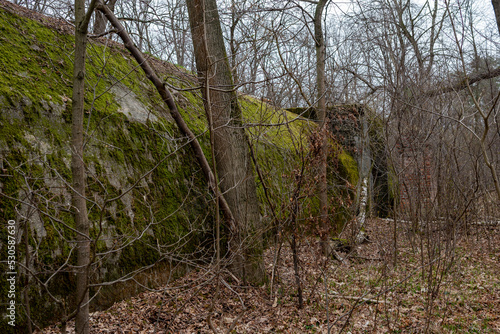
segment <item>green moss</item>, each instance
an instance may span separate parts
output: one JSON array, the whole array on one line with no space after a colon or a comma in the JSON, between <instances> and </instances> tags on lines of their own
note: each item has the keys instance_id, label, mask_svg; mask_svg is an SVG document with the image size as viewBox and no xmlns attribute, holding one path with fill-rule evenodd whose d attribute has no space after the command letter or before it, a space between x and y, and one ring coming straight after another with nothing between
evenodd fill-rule
<instances>
[{"instance_id":1,"label":"green moss","mask_svg":"<svg viewBox=\"0 0 500 334\"><path fill-rule=\"evenodd\" d=\"M213 250L208 246L213 239L213 204L205 179L192 155L189 145L171 121L161 116L164 107L154 88L144 76L137 63L120 48L89 42L86 75L85 116L86 145L83 160L88 169L87 181L88 213L92 224L91 235L97 253L121 249L115 253L99 256L93 271L92 282L112 280L143 266L152 264L161 259L158 249L196 258ZM36 195L36 207L47 214L41 217L46 235L39 240L33 235L30 240L31 247L38 250L34 264L41 280L47 279L64 263L75 265L73 220L69 185L70 181L71 95L73 37L58 33L38 23L0 10L0 147L9 152L2 155L6 177L0 180L1 196L0 215L4 220L16 217L21 205L16 199L29 187ZM289 199L296 184L296 171L308 158L308 136L316 126L314 122L298 119L295 114L274 109L258 100L242 97L240 101L245 125L264 179L258 179L258 190L264 216L271 217L264 189L264 181L272 202L281 218L287 218ZM209 137L202 99L194 93L186 91L178 94L180 112L197 136L210 162ZM131 91L144 106L160 119L156 122L142 123L130 120L120 112L120 105L110 88L117 82ZM75 282L71 267L67 266L56 275L48 287L52 293L64 299L71 306ZM45 296L33 293L33 315L39 325L47 325L46 309L57 318L62 310ZM304 189L300 222L315 214L319 207L317 198L310 196L310 189ZM347 155L339 157L351 182L355 185L355 161ZM168 79L176 84L188 86L196 84L174 79ZM4 232L0 232L2 244L6 236ZM33 285L29 288L41 291L41 287ZM0 283L0 293L6 284ZM18 257L25 257L21 249Z\"/></svg>"},{"instance_id":2,"label":"green moss","mask_svg":"<svg viewBox=\"0 0 500 334\"><path fill-rule=\"evenodd\" d=\"M266 103L251 97L245 96L239 99L243 115L250 136L258 138L259 141L272 143L281 149L292 150L301 150L307 148L307 138L312 129L316 128L316 124L307 120L299 119L296 114L290 112L285 110L277 110Z\"/></svg>"},{"instance_id":3,"label":"green moss","mask_svg":"<svg viewBox=\"0 0 500 334\"><path fill-rule=\"evenodd\" d=\"M60 47L70 43L70 36L60 35L49 29L33 21L16 16L6 11L0 11L0 49L0 62L3 66L0 81L0 95L7 96L10 105L16 107L22 107L23 101L27 101L24 107L28 106L27 111L32 111L41 107L42 101L50 101L57 104L63 104L65 96L69 96L71 72L66 63L70 60L61 56L66 53L62 51Z\"/></svg>"},{"instance_id":4,"label":"green moss","mask_svg":"<svg viewBox=\"0 0 500 334\"><path fill-rule=\"evenodd\" d=\"M338 159L341 165L341 170L344 174L344 175L351 184L351 185L356 186L359 180L359 176L357 163L356 161L351 155L344 151L343 151L338 155Z\"/></svg>"},{"instance_id":5,"label":"green moss","mask_svg":"<svg viewBox=\"0 0 500 334\"><path fill-rule=\"evenodd\" d=\"M302 117L312 119L310 120L315 120L319 119L317 117L315 108L307 108L295 107L297 108L292 108L286 109L289 111L293 113Z\"/></svg>"},{"instance_id":6,"label":"green moss","mask_svg":"<svg viewBox=\"0 0 500 334\"><path fill-rule=\"evenodd\" d=\"M171 142L170 137L179 137L174 125L163 119L153 125L130 121L118 111L119 105L109 88L118 81L132 91L147 108L161 103L150 83L145 79L137 63L118 49L90 43L88 49L86 80L88 89L85 98L87 140L84 161L93 171L87 178L87 195L99 204L105 199L116 197L137 181L139 186L130 193L130 201L125 205L122 199L108 203L103 210L90 201L88 206L89 218L94 227L91 231L98 252L109 251L108 229L114 234L111 249L127 244L119 258L105 257L100 264L103 268L108 267L108 274L98 278L102 281L111 280L139 267L152 264L159 259L159 254L153 250L152 245L165 247L190 234L192 240L201 240L197 233L193 233L193 221L199 231L207 231L202 222L206 221L207 209L206 184L190 154L188 146L176 151L178 142ZM1 147L10 153L2 155L6 171L1 172L12 176L0 179L1 193L16 199L27 180L43 201L38 201L37 207L60 220L53 220L46 216L41 217L46 235L40 242L34 236L30 241L32 248L38 250L35 266L46 274L40 274L39 279L47 279L57 267L64 263L71 251L70 265L75 263L71 240L75 237L71 230L73 220L67 200L69 189L65 189L67 195L60 194L65 182L71 182L69 141L71 113L71 60L63 55L71 55L73 44L71 36L61 35L35 22L0 11L0 93L0 103L2 110L0 115ZM34 293L32 301L33 316L39 326L50 320L44 311L48 310L57 317L61 310L46 298ZM55 276L49 288L54 295L71 296L75 285L66 269ZM21 204L17 200L1 196L0 214L5 220L16 216ZM206 128L200 103L190 92L185 94L197 102L182 112L197 116L191 120L201 132ZM193 241L175 251L186 253L194 252L196 245ZM140 180L145 173L152 170L161 159L165 160L148 176ZM139 240L134 241L149 225L150 231ZM100 231L101 217L104 229ZM0 284L0 290L5 288L5 284ZM2 243L6 237L2 231ZM20 251L20 259L25 255Z\"/></svg>"}]
</instances>

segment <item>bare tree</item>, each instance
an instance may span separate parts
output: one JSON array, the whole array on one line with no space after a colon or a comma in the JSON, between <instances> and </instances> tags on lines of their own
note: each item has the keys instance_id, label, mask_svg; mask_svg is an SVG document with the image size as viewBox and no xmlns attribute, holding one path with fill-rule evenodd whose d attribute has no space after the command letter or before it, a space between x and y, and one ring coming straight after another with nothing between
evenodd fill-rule
<instances>
[{"instance_id":1,"label":"bare tree","mask_svg":"<svg viewBox=\"0 0 500 334\"><path fill-rule=\"evenodd\" d=\"M327 127L326 120L326 79L325 75L326 57L326 50L322 26L323 12L328 0L321 0L317 2L314 18L314 33L316 48L316 71L317 93L317 107L316 112L318 117L320 129ZM329 233L328 222L328 213L329 209L327 185L327 173L328 139L325 135L321 140L320 149L321 162L319 168L319 173L318 192L320 203L321 236L323 252L328 255L328 237Z\"/></svg>"},{"instance_id":2,"label":"bare tree","mask_svg":"<svg viewBox=\"0 0 500 334\"><path fill-rule=\"evenodd\" d=\"M259 206L257 201L256 190L247 138L243 126L243 119L234 86L225 47L216 4L215 0L196 1L187 1L199 80L205 88L202 92L207 116L214 130L214 141L218 175L222 191L234 215L235 220L234 225L229 227L231 231L229 245L231 253L234 258L233 269L237 275L247 281L257 283L262 282L264 278L264 270L262 260L262 247Z\"/></svg>"},{"instance_id":3,"label":"bare tree","mask_svg":"<svg viewBox=\"0 0 500 334\"><path fill-rule=\"evenodd\" d=\"M84 334L89 333L90 329L88 321L89 313L88 269L90 262L90 249L89 224L85 194L86 184L86 173L83 159L84 155L84 124L85 67L87 36L88 25L96 2L93 0L86 11L85 0L75 0L75 46L73 76L72 115L72 138L71 142L72 154L72 161L71 166L73 178L72 198L74 209L74 218L77 234L76 238L77 242L77 287L76 296L77 304L76 327L76 332Z\"/></svg>"}]
</instances>

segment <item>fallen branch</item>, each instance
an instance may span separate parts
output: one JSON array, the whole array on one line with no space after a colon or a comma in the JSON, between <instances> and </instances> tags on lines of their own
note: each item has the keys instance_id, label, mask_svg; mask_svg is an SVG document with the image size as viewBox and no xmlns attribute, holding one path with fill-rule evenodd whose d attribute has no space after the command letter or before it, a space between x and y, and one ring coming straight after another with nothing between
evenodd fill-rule
<instances>
[{"instance_id":1,"label":"fallen branch","mask_svg":"<svg viewBox=\"0 0 500 334\"><path fill-rule=\"evenodd\" d=\"M347 296L335 294L330 295L334 298L341 299L353 300L357 301L361 301L369 303L384 303L387 301L383 300L380 300L362 297L351 296Z\"/></svg>"},{"instance_id":2,"label":"fallen branch","mask_svg":"<svg viewBox=\"0 0 500 334\"><path fill-rule=\"evenodd\" d=\"M331 256L332 254L333 258L345 265L347 265L347 263L346 259L341 257L335 249L332 249L331 252Z\"/></svg>"},{"instance_id":3,"label":"fallen branch","mask_svg":"<svg viewBox=\"0 0 500 334\"><path fill-rule=\"evenodd\" d=\"M489 70L485 72L478 73L474 75L467 75L464 79L457 83L448 85L437 89L426 92L422 95L426 97L434 97L443 94L452 92L456 92L467 88L467 87L480 81L494 78L500 76L500 67L493 70Z\"/></svg>"},{"instance_id":4,"label":"fallen branch","mask_svg":"<svg viewBox=\"0 0 500 334\"><path fill-rule=\"evenodd\" d=\"M376 258L360 256L351 256L351 258L358 259L360 259L370 261L382 261L385 259L381 258Z\"/></svg>"}]
</instances>

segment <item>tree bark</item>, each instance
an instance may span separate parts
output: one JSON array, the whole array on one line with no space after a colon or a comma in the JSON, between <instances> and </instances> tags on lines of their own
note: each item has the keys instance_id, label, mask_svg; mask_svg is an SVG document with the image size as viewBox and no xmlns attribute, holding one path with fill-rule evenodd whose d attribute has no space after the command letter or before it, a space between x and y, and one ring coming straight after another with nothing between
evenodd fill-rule
<instances>
[{"instance_id":1,"label":"tree bark","mask_svg":"<svg viewBox=\"0 0 500 334\"><path fill-rule=\"evenodd\" d=\"M494 9L496 21L497 23L497 27L500 35L500 0L492 0L492 4Z\"/></svg>"},{"instance_id":2,"label":"tree bark","mask_svg":"<svg viewBox=\"0 0 500 334\"><path fill-rule=\"evenodd\" d=\"M85 196L86 178L85 168L83 159L84 147L84 133L83 129L84 115L85 71L86 48L88 24L95 2L91 2L87 13L85 12L85 0L75 0L75 44L73 78L72 107L72 136L71 140L72 158L71 166L72 174L72 201L74 213L73 213L76 231L77 253L77 266L76 299L77 306L76 319L76 333L81 334L85 334L89 333L89 311L88 272L90 257L89 223Z\"/></svg>"},{"instance_id":3,"label":"tree bark","mask_svg":"<svg viewBox=\"0 0 500 334\"><path fill-rule=\"evenodd\" d=\"M359 244L362 243L366 236L363 230L365 224L367 212L368 190L368 176L364 176L361 181L360 194L360 198L359 213L357 217L357 227L356 231L355 244Z\"/></svg>"},{"instance_id":4,"label":"tree bark","mask_svg":"<svg viewBox=\"0 0 500 334\"><path fill-rule=\"evenodd\" d=\"M97 11L95 13L95 18L93 30L93 34L98 35L105 33L106 29L107 20L105 16L101 12ZM115 5L117 0L108 0L106 3L107 7L113 12L114 12Z\"/></svg>"},{"instance_id":5,"label":"tree bark","mask_svg":"<svg viewBox=\"0 0 500 334\"><path fill-rule=\"evenodd\" d=\"M319 0L316 7L314 19L314 33L316 49L316 79L318 92L317 93L317 113L320 126L320 129L325 130L326 122L326 89L325 66L326 51L322 26L322 17L325 6L328 0ZM325 135L320 138L319 176L318 191L320 206L320 213L321 231L320 233L322 249L324 254L329 254L328 245L328 237L330 229L328 225L328 205L327 182L327 139Z\"/></svg>"},{"instance_id":6,"label":"tree bark","mask_svg":"<svg viewBox=\"0 0 500 334\"><path fill-rule=\"evenodd\" d=\"M262 233L260 225L260 215L247 137L242 124L242 114L237 98L222 34L219 16L215 0L188 0L187 4L190 21L197 70L200 83L205 86L205 81L208 81L209 88L208 97L205 88L203 92L205 110L211 113L209 119L213 120L215 150L218 176L220 180L220 186L235 218L234 228L230 231L229 242L230 253L233 258L232 269L236 275L246 281L254 283L261 283L265 277L262 256ZM211 105L206 105L209 100Z\"/></svg>"}]
</instances>

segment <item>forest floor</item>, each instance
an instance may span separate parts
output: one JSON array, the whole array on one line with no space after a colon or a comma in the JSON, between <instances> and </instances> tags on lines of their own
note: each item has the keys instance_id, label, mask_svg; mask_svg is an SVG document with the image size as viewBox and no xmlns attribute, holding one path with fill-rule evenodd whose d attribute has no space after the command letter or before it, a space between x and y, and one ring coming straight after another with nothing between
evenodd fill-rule
<instances>
[{"instance_id":1,"label":"forest floor","mask_svg":"<svg viewBox=\"0 0 500 334\"><path fill-rule=\"evenodd\" d=\"M306 238L299 243L300 276L304 299L303 309L298 308L297 288L291 250L287 243L283 243L280 259L275 268L274 283L259 287L243 286L227 273L222 272L218 290L216 276L209 268L192 271L161 291L149 291L115 304L109 310L91 313L91 333L327 333L330 326L330 333L422 333L500 333L500 225L470 225L467 232L455 233L455 240L450 240L449 233L435 225L421 228L418 233L413 233L408 223L399 223L396 234L392 220L374 219L368 221L365 227L371 241L358 246L348 254L338 252L343 261L318 256L318 242L313 238ZM265 254L266 268L270 278L278 247L272 247ZM60 328L53 326L42 333L60 333ZM67 333L74 333L74 324L69 323ZM394 239L396 235L396 253Z\"/></svg>"}]
</instances>

